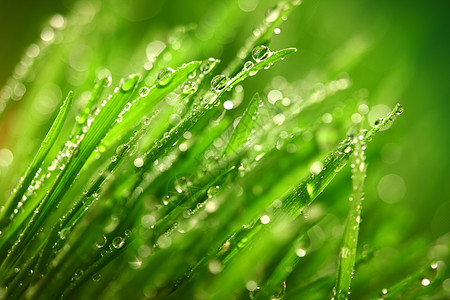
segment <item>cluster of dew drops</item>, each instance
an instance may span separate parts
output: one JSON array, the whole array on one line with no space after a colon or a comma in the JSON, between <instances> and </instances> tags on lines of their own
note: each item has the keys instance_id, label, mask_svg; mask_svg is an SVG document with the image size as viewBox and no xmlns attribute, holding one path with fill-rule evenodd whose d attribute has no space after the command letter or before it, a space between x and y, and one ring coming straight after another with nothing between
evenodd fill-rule
<instances>
[{"instance_id":1,"label":"cluster of dew drops","mask_svg":"<svg viewBox=\"0 0 450 300\"><path fill-rule=\"evenodd\" d=\"M211 83L211 87L214 92L218 93L228 87L231 81L227 76L223 75L217 75L212 78ZM266 59L272 55L272 51L267 47L263 45L261 45L254 48L252 52L252 57L255 62L258 63ZM173 75L175 71L172 68L168 67L160 70L157 74L156 79L159 85L164 86L170 83L172 79ZM189 94L197 92L197 86L195 82L188 80L182 84L181 89L184 94ZM209 73L217 61L215 58L211 58L206 61L200 66L200 71L204 74ZM252 76L256 74L256 71L252 72L250 70L254 67L255 63L252 61L245 62L242 72L248 72L249 70L249 75ZM141 96L145 96L148 92L147 88L141 90Z\"/></svg>"},{"instance_id":2,"label":"cluster of dew drops","mask_svg":"<svg viewBox=\"0 0 450 300\"><path fill-rule=\"evenodd\" d=\"M223 75L216 75L211 81L211 87L215 92L219 93L228 86L231 82L227 76ZM267 47L262 45L255 47L252 51L252 57L255 62L258 63L266 59L272 55L272 51ZM252 76L256 74L256 71L250 71L254 66L254 61L248 61L244 63L243 72L249 72L249 75Z\"/></svg>"}]
</instances>

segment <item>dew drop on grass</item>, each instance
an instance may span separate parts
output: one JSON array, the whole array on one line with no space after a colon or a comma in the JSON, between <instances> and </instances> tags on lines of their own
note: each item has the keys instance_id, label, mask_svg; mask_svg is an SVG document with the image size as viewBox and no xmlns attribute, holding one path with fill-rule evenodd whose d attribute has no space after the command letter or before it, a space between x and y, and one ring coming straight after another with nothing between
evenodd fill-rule
<instances>
[{"instance_id":1,"label":"dew drop on grass","mask_svg":"<svg viewBox=\"0 0 450 300\"><path fill-rule=\"evenodd\" d=\"M209 59L203 62L200 67L200 71L204 74L205 74L209 73L217 62L217 60L213 58L209 58Z\"/></svg>"},{"instance_id":2,"label":"dew drop on grass","mask_svg":"<svg viewBox=\"0 0 450 300\"><path fill-rule=\"evenodd\" d=\"M276 9L276 7L272 8L270 8L266 10L265 15L266 16L265 20L267 23L271 23L275 21L279 16L280 11Z\"/></svg>"},{"instance_id":3,"label":"dew drop on grass","mask_svg":"<svg viewBox=\"0 0 450 300\"><path fill-rule=\"evenodd\" d=\"M104 86L104 87L108 87L111 86L112 82L112 77L110 76L108 76L105 81Z\"/></svg>"},{"instance_id":4,"label":"dew drop on grass","mask_svg":"<svg viewBox=\"0 0 450 300\"><path fill-rule=\"evenodd\" d=\"M220 189L220 186L216 185L218 186L213 186L208 189L207 192L207 197L210 199L214 197Z\"/></svg>"},{"instance_id":5,"label":"dew drop on grass","mask_svg":"<svg viewBox=\"0 0 450 300\"><path fill-rule=\"evenodd\" d=\"M252 55L253 59L257 62L260 62L264 60L270 56L272 54L269 48L263 45L262 45L255 47L252 51Z\"/></svg>"},{"instance_id":6,"label":"dew drop on grass","mask_svg":"<svg viewBox=\"0 0 450 300\"><path fill-rule=\"evenodd\" d=\"M171 82L172 76L172 75L174 72L175 71L171 68L164 68L158 71L156 78L157 82L162 86L164 86Z\"/></svg>"},{"instance_id":7,"label":"dew drop on grass","mask_svg":"<svg viewBox=\"0 0 450 300\"><path fill-rule=\"evenodd\" d=\"M183 94L191 94L196 92L197 90L197 86L195 82L189 81L187 81L183 83L181 87Z\"/></svg>"},{"instance_id":8,"label":"dew drop on grass","mask_svg":"<svg viewBox=\"0 0 450 300\"><path fill-rule=\"evenodd\" d=\"M286 292L286 283L285 281L281 283L281 284L275 292L270 298L272 300L279 300L283 299Z\"/></svg>"},{"instance_id":9,"label":"dew drop on grass","mask_svg":"<svg viewBox=\"0 0 450 300\"><path fill-rule=\"evenodd\" d=\"M139 91L139 95L142 97L144 97L148 95L150 90L148 87L142 87Z\"/></svg>"},{"instance_id":10,"label":"dew drop on grass","mask_svg":"<svg viewBox=\"0 0 450 300\"><path fill-rule=\"evenodd\" d=\"M383 123L384 119L382 118L380 118L378 119L374 122L375 127L376 126L378 126Z\"/></svg>"},{"instance_id":11,"label":"dew drop on grass","mask_svg":"<svg viewBox=\"0 0 450 300\"><path fill-rule=\"evenodd\" d=\"M123 92L127 92L131 90L135 85L139 78L138 76L133 76L127 80L121 85L121 89Z\"/></svg>"},{"instance_id":12,"label":"dew drop on grass","mask_svg":"<svg viewBox=\"0 0 450 300\"><path fill-rule=\"evenodd\" d=\"M66 228L62 229L59 233L60 237L62 240L66 239L67 236L70 230L68 229L70 228Z\"/></svg>"},{"instance_id":13,"label":"dew drop on grass","mask_svg":"<svg viewBox=\"0 0 450 300\"><path fill-rule=\"evenodd\" d=\"M346 247L342 247L341 250L341 257L343 258L347 258L350 254L350 249Z\"/></svg>"},{"instance_id":14,"label":"dew drop on grass","mask_svg":"<svg viewBox=\"0 0 450 300\"><path fill-rule=\"evenodd\" d=\"M251 61L247 61L246 63L245 61L244 68L246 70L247 70L251 69L254 65L255 64Z\"/></svg>"},{"instance_id":15,"label":"dew drop on grass","mask_svg":"<svg viewBox=\"0 0 450 300\"><path fill-rule=\"evenodd\" d=\"M119 249L123 246L125 242L123 237L118 236L114 238L112 242L112 246L117 249Z\"/></svg>"},{"instance_id":16,"label":"dew drop on grass","mask_svg":"<svg viewBox=\"0 0 450 300\"><path fill-rule=\"evenodd\" d=\"M98 282L101 278L101 275L99 273L95 273L92 277L92 279L94 282Z\"/></svg>"},{"instance_id":17,"label":"dew drop on grass","mask_svg":"<svg viewBox=\"0 0 450 300\"><path fill-rule=\"evenodd\" d=\"M96 246L97 248L101 248L105 246L107 242L107 240L106 236L103 235L103 236L99 238L96 242Z\"/></svg>"},{"instance_id":18,"label":"dew drop on grass","mask_svg":"<svg viewBox=\"0 0 450 300\"><path fill-rule=\"evenodd\" d=\"M211 81L211 86L214 91L219 92L223 90L227 85L228 81L229 80L227 76L223 75L216 75Z\"/></svg>"},{"instance_id":19,"label":"dew drop on grass","mask_svg":"<svg viewBox=\"0 0 450 300\"><path fill-rule=\"evenodd\" d=\"M382 292L383 296L384 295L388 294L388 290L385 288L383 288L381 292Z\"/></svg>"}]
</instances>

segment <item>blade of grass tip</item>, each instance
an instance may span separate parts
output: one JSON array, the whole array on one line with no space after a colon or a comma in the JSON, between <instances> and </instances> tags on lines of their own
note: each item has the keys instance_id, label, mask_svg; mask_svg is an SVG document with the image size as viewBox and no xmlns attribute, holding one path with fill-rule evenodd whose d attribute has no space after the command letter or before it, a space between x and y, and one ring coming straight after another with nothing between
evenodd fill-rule
<instances>
[{"instance_id":1,"label":"blade of grass tip","mask_svg":"<svg viewBox=\"0 0 450 300\"><path fill-rule=\"evenodd\" d=\"M254 34L247 40L245 44L238 52L236 57L231 62L224 71L224 75L233 75L237 73L242 64L242 62L251 59L252 50L257 46L267 44L270 40L274 33L274 31L282 22L286 20L291 11L297 6L301 4L301 0L291 0L289 1L282 1L272 9L267 10L264 23L254 30Z\"/></svg>"},{"instance_id":2,"label":"blade of grass tip","mask_svg":"<svg viewBox=\"0 0 450 300\"><path fill-rule=\"evenodd\" d=\"M211 82L212 90L208 92L199 104L193 107L191 111L174 127L159 140L152 147L146 154L144 160L145 164L141 171L143 174L151 164L156 159L165 151L170 148L178 138L191 128L211 109L219 104L221 98L227 90L232 89L235 85L244 80L248 77L256 75L261 69L269 67L276 61L280 60L290 53L296 52L296 48L288 48L274 52L272 52L268 49L264 56L255 63L250 66L246 66L235 76L231 79L223 75L218 75L213 78Z\"/></svg>"},{"instance_id":3,"label":"blade of grass tip","mask_svg":"<svg viewBox=\"0 0 450 300\"><path fill-rule=\"evenodd\" d=\"M396 104L396 105L390 113L389 112L386 118L379 118L375 123L373 127L369 130L365 136L364 140L367 141L371 141L373 137L376 133L382 129L386 128L388 125L396 119L396 117L402 114L404 109L402 105L400 104Z\"/></svg>"},{"instance_id":4,"label":"blade of grass tip","mask_svg":"<svg viewBox=\"0 0 450 300\"><path fill-rule=\"evenodd\" d=\"M16 187L0 213L0 229L4 228L9 224L11 220L10 216L20 201L27 190L29 185L32 181L49 152L53 146L66 119L73 101L73 95L72 91L69 91L68 95L63 103L57 116L41 145L37 153L28 168L25 174Z\"/></svg>"},{"instance_id":5,"label":"blade of grass tip","mask_svg":"<svg viewBox=\"0 0 450 300\"><path fill-rule=\"evenodd\" d=\"M117 116L128 101L131 94L134 89L139 78L139 75L133 75L126 81L121 86L111 99L104 106L92 123L89 129L81 140L79 145L71 155L69 160L66 165L58 176L52 187L41 202L37 210L35 210L30 221L26 226L21 236L15 243L7 257L3 262L2 266L7 266L14 262L20 257L20 253L33 238L48 216L67 191L83 166L100 142L105 136L116 120Z\"/></svg>"},{"instance_id":6,"label":"blade of grass tip","mask_svg":"<svg viewBox=\"0 0 450 300\"><path fill-rule=\"evenodd\" d=\"M244 112L241 119L235 129L224 151L223 156L228 155L236 151L246 144L254 128L254 124L257 117L258 107L261 105L262 101L258 93L255 93L250 103Z\"/></svg>"},{"instance_id":7,"label":"blade of grass tip","mask_svg":"<svg viewBox=\"0 0 450 300\"><path fill-rule=\"evenodd\" d=\"M321 170L316 173L312 173L309 177L304 180L290 193L282 201L282 206L275 211L275 218L278 212L285 213L295 218L295 217L299 216L303 209L308 205L325 189L335 176L346 164L353 150L353 142L351 137L348 137L340 143L323 161L319 163Z\"/></svg>"},{"instance_id":8,"label":"blade of grass tip","mask_svg":"<svg viewBox=\"0 0 450 300\"><path fill-rule=\"evenodd\" d=\"M321 164L322 168L320 172L313 174L299 185L294 191L287 195L283 201L283 205L275 211L275 215L279 211L286 212L294 217L298 216L305 206L309 205L325 188L335 176L346 164L354 149L354 143L353 138L348 137L340 143L334 151L329 154ZM364 142L371 141L373 136L380 130L385 127L403 112L403 107L398 103L394 108L392 112L390 112L386 118L381 118L370 131L364 134L364 129L362 132L364 136Z\"/></svg>"},{"instance_id":9,"label":"blade of grass tip","mask_svg":"<svg viewBox=\"0 0 450 300\"><path fill-rule=\"evenodd\" d=\"M364 183L366 175L365 152L364 154L365 146L363 133L358 135L359 136L353 138L354 142L354 149L351 167L352 167L352 180L353 192L349 199L350 203L349 212L347 217L342 246L340 250L336 284L334 289L335 299L349 299L351 281L353 276L356 256L360 219L362 201L364 196Z\"/></svg>"}]
</instances>

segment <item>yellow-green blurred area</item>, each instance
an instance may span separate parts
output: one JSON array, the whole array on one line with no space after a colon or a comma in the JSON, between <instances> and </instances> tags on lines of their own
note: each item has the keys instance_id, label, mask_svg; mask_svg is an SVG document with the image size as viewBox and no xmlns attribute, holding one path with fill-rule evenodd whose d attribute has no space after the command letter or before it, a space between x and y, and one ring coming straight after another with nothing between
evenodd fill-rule
<instances>
[{"instance_id":1,"label":"yellow-green blurred area","mask_svg":"<svg viewBox=\"0 0 450 300\"><path fill-rule=\"evenodd\" d=\"M389 129L379 134L368 146L368 170L360 236L362 244L382 245L384 254L391 259L399 259L395 248L407 244L411 247L429 247L437 239L450 231L450 188L449 129L450 27L448 16L450 5L444 1L436 2L408 1L304 0L280 27L269 46L274 50L295 46L299 51L256 77L250 78L243 84L249 98L254 91L267 91L283 78L293 83L309 78L325 83L347 73L352 83L351 91L360 95L369 105L368 121L372 123L379 117L385 116L397 102L403 104L404 112ZM27 125L25 119L17 120L14 113L21 105L20 100L13 102L8 108L0 126L0 171L12 164L16 157L10 146L20 140L22 127L31 126L36 133L37 141L43 137L51 119L68 90L73 89L78 96L92 86L104 67L112 73L115 85L123 77L142 70L142 65L152 53L147 46L152 42L154 50L159 41L167 42L171 33L177 26L194 24L192 38L179 44L184 61L174 61L173 68L191 60L220 57L222 61L221 70L231 61L248 38L267 15L265 10L275 5L276 1L258 0L215 1L205 0L186 1L176 0L167 1L119 0L84 2L82 6L73 1L44 1L0 1L0 86L4 85L31 44L46 38L45 29L51 16L57 13L68 17L78 8L89 19L90 10L97 11L96 17L103 18L87 25L92 20L80 19L80 31L73 25L62 33L75 37L53 54L52 59L60 62L33 77L39 82L53 81L59 88L52 85L46 87L55 98L54 103L31 108L29 113L40 110L42 117ZM346 206L328 202L340 200L345 203L351 188L350 171L339 175L316 201L326 203L340 216L345 215ZM346 132L337 132L333 142L343 139ZM18 170L8 179L14 181L22 170ZM35 149L35 145L21 151L28 153ZM348 106L344 109L357 111L358 106ZM214 35L214 31L227 33Z\"/></svg>"}]
</instances>

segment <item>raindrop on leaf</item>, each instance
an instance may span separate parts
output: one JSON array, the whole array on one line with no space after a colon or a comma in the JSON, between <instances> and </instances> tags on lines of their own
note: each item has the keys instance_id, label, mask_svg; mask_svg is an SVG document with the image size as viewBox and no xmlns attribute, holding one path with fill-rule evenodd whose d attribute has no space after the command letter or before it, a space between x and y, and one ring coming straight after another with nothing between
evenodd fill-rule
<instances>
[{"instance_id":1,"label":"raindrop on leaf","mask_svg":"<svg viewBox=\"0 0 450 300\"><path fill-rule=\"evenodd\" d=\"M252 56L253 58L256 62L260 62L264 60L270 56L272 54L269 48L263 45L262 45L255 47L252 52Z\"/></svg>"},{"instance_id":2,"label":"raindrop on leaf","mask_svg":"<svg viewBox=\"0 0 450 300\"><path fill-rule=\"evenodd\" d=\"M195 82L189 81L187 81L183 83L181 87L183 94L188 94L195 93L197 90L197 86Z\"/></svg>"},{"instance_id":3,"label":"raindrop on leaf","mask_svg":"<svg viewBox=\"0 0 450 300\"><path fill-rule=\"evenodd\" d=\"M223 90L227 85L229 78L224 75L217 75L212 79L211 84L211 86L214 91L219 92Z\"/></svg>"},{"instance_id":4,"label":"raindrop on leaf","mask_svg":"<svg viewBox=\"0 0 450 300\"><path fill-rule=\"evenodd\" d=\"M142 97L144 97L148 95L150 90L148 87L142 87L139 91L139 95Z\"/></svg>"},{"instance_id":5,"label":"raindrop on leaf","mask_svg":"<svg viewBox=\"0 0 450 300\"><path fill-rule=\"evenodd\" d=\"M112 246L117 249L119 249L123 246L125 242L123 238L119 236L118 236L114 238L112 242Z\"/></svg>"},{"instance_id":6,"label":"raindrop on leaf","mask_svg":"<svg viewBox=\"0 0 450 300\"><path fill-rule=\"evenodd\" d=\"M159 71L156 77L157 81L161 86L165 86L166 85L170 82L172 78L172 74L174 73L174 70L170 68L164 68L160 70Z\"/></svg>"}]
</instances>

